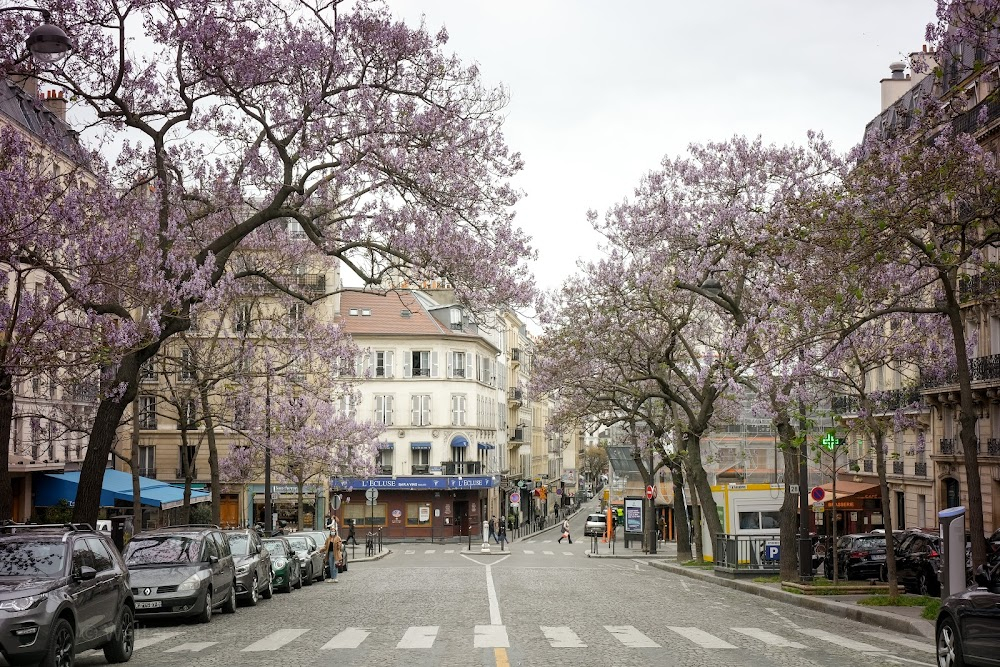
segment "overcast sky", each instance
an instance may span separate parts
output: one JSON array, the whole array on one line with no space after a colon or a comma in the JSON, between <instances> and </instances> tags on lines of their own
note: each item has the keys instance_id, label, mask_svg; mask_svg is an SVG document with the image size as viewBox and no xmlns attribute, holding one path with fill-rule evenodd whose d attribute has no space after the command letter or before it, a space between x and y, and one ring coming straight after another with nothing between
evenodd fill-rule
<instances>
[{"instance_id":1,"label":"overcast sky","mask_svg":"<svg viewBox=\"0 0 1000 667\"><path fill-rule=\"evenodd\" d=\"M516 183L527 195L517 206L517 223L531 235L540 257L533 270L540 287L555 288L574 271L578 257L595 257L600 240L585 220L588 208L602 212L631 193L642 174L657 167L663 155L681 155L690 143L724 140L735 135L762 136L767 143L803 143L808 129L821 131L843 152L859 143L866 123L880 112L880 79L889 75L889 64L922 47L926 24L934 19L934 0L728 0L686 2L679 0L631 0L618 2L519 0L388 0L394 12L415 26L423 16L432 34L444 24L450 35L449 47L464 60L478 62L486 82L505 85L511 93L504 133L511 148L523 154L526 166Z\"/></svg>"}]
</instances>

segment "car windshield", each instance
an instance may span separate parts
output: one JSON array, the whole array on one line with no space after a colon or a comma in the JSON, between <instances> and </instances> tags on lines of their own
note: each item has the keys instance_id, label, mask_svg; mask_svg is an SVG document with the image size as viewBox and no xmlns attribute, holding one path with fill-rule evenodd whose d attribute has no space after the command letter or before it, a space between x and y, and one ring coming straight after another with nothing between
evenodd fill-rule
<instances>
[{"instance_id":1,"label":"car windshield","mask_svg":"<svg viewBox=\"0 0 1000 667\"><path fill-rule=\"evenodd\" d=\"M871 537L867 537L859 538L857 544L858 548L867 549L876 549L885 548L886 544L885 536L873 536Z\"/></svg>"},{"instance_id":2,"label":"car windshield","mask_svg":"<svg viewBox=\"0 0 1000 667\"><path fill-rule=\"evenodd\" d=\"M284 544L280 542L276 541L264 541L263 543L268 552L273 555L284 556L286 555L285 548Z\"/></svg>"},{"instance_id":3,"label":"car windshield","mask_svg":"<svg viewBox=\"0 0 1000 667\"><path fill-rule=\"evenodd\" d=\"M201 544L199 540L181 535L142 535L129 542L125 554L125 560L128 565L142 565L188 563L198 562L200 558Z\"/></svg>"},{"instance_id":4,"label":"car windshield","mask_svg":"<svg viewBox=\"0 0 1000 667\"><path fill-rule=\"evenodd\" d=\"M587 519L588 522L606 522L606 516L601 514L590 514Z\"/></svg>"},{"instance_id":5,"label":"car windshield","mask_svg":"<svg viewBox=\"0 0 1000 667\"><path fill-rule=\"evenodd\" d=\"M290 537L286 538L293 548L297 550L307 550L311 548L308 538L304 537Z\"/></svg>"},{"instance_id":6,"label":"car windshield","mask_svg":"<svg viewBox=\"0 0 1000 667\"><path fill-rule=\"evenodd\" d=\"M234 556L243 556L248 554L249 544L249 537L244 533L228 533L227 535L231 551Z\"/></svg>"},{"instance_id":7,"label":"car windshield","mask_svg":"<svg viewBox=\"0 0 1000 667\"><path fill-rule=\"evenodd\" d=\"M33 577L54 578L63 575L67 546L61 542L51 542L19 539L0 542L0 577Z\"/></svg>"}]
</instances>

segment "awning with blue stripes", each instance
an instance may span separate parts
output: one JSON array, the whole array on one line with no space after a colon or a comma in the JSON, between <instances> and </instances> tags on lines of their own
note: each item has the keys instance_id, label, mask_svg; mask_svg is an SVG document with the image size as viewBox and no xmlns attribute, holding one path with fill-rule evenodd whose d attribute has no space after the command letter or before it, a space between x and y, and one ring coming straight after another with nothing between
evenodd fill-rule
<instances>
[{"instance_id":1,"label":"awning with blue stripes","mask_svg":"<svg viewBox=\"0 0 1000 667\"><path fill-rule=\"evenodd\" d=\"M411 449L431 449L433 443L429 442L411 442Z\"/></svg>"},{"instance_id":2,"label":"awning with blue stripes","mask_svg":"<svg viewBox=\"0 0 1000 667\"><path fill-rule=\"evenodd\" d=\"M491 450L495 448L496 447L492 444L479 442L481 443L478 443L478 449L481 450Z\"/></svg>"},{"instance_id":3,"label":"awning with blue stripes","mask_svg":"<svg viewBox=\"0 0 1000 667\"><path fill-rule=\"evenodd\" d=\"M464 448L468 446L469 442L465 437L460 435L456 435L451 442L451 447L456 448Z\"/></svg>"},{"instance_id":4,"label":"awning with blue stripes","mask_svg":"<svg viewBox=\"0 0 1000 667\"><path fill-rule=\"evenodd\" d=\"M394 442L378 442L378 450L394 450Z\"/></svg>"}]
</instances>

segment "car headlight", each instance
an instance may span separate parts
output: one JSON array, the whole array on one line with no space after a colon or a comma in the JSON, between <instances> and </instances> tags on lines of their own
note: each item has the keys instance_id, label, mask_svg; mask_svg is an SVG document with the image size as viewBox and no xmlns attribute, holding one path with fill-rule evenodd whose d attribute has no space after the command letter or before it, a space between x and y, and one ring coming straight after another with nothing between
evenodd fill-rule
<instances>
[{"instance_id":1,"label":"car headlight","mask_svg":"<svg viewBox=\"0 0 1000 667\"><path fill-rule=\"evenodd\" d=\"M236 568L236 576L240 576L244 575L248 573L250 569L250 565L242 565Z\"/></svg>"},{"instance_id":2,"label":"car headlight","mask_svg":"<svg viewBox=\"0 0 1000 667\"><path fill-rule=\"evenodd\" d=\"M11 612L22 612L38 606L46 597L45 593L40 595L36 595L23 597L10 600L0 601L0 610Z\"/></svg>"},{"instance_id":3,"label":"car headlight","mask_svg":"<svg viewBox=\"0 0 1000 667\"><path fill-rule=\"evenodd\" d=\"M274 568L280 569L285 567L287 563L286 559L282 558L278 558L274 560L273 559L272 564Z\"/></svg>"},{"instance_id":4,"label":"car headlight","mask_svg":"<svg viewBox=\"0 0 1000 667\"><path fill-rule=\"evenodd\" d=\"M179 585L177 590L180 591L195 590L199 589L204 578L200 573L191 576Z\"/></svg>"}]
</instances>

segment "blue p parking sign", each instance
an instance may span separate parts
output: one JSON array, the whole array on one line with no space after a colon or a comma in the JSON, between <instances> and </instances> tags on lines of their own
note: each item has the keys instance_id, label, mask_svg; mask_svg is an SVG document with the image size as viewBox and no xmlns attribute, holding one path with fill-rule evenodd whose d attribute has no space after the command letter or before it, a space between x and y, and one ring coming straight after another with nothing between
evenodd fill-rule
<instances>
[{"instance_id":1,"label":"blue p parking sign","mask_svg":"<svg viewBox=\"0 0 1000 667\"><path fill-rule=\"evenodd\" d=\"M765 560L776 561L780 559L780 543L765 543L764 556Z\"/></svg>"}]
</instances>

